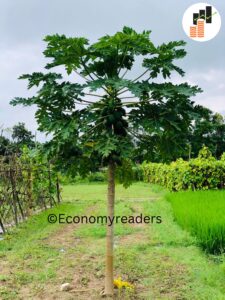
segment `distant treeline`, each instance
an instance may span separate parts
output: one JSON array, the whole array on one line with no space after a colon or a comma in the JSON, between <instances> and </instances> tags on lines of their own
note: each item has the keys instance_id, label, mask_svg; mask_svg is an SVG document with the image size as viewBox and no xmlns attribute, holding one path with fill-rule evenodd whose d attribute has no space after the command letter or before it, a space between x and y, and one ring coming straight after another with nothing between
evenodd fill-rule
<instances>
[{"instance_id":1,"label":"distant treeline","mask_svg":"<svg viewBox=\"0 0 225 300\"><path fill-rule=\"evenodd\" d=\"M211 110L202 106L198 106L196 110L197 112L194 116L190 127L187 132L183 132L181 128L180 135L168 136L162 132L158 135L153 132L152 134L146 135L146 139L142 143L144 144L143 151L138 150L135 156L134 160L140 163L144 161L159 162L171 162L179 158L186 160L197 157L199 152L203 146L207 146L215 158L219 159L225 151L225 118L221 114L212 112ZM146 143L148 145L148 149L146 152ZM157 144L156 141L161 140ZM137 143L141 143L139 140Z\"/></svg>"}]
</instances>

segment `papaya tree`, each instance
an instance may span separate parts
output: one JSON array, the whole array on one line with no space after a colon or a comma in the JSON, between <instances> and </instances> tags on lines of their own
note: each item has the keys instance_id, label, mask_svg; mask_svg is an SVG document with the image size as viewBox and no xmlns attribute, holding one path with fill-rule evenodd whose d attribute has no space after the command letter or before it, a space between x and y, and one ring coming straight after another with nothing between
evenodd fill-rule
<instances>
[{"instance_id":1,"label":"papaya tree","mask_svg":"<svg viewBox=\"0 0 225 300\"><path fill-rule=\"evenodd\" d=\"M39 88L32 98L15 98L10 103L14 105L21 104L25 106L37 105L36 118L39 125L39 130L51 134L52 138L49 144L49 154L55 157L62 168L85 175L90 169L95 168L96 162L108 167L108 189L107 216L113 218L114 214L115 188L115 173L117 168L127 162L132 157L134 149L140 148L149 151L160 151L167 154L177 151L183 146L194 111L194 104L189 98L201 90L196 86L191 86L186 83L174 84L168 80L172 72L176 72L184 77L184 71L173 62L177 59L182 59L186 54L183 41L173 41L156 47L150 39L150 31L137 32L131 28L125 26L121 31L111 36L107 35L102 37L96 42L91 44L87 38L81 37L68 37L58 34L46 36L44 40L47 44L44 54L48 61L46 66L47 70L59 67L65 67L67 75L54 72L37 73L22 75L19 79L28 79L28 88ZM105 295L113 295L113 246L114 226L107 226L106 250ZM134 76L136 70L141 70L140 75ZM161 81L155 81L158 76Z\"/></svg>"}]
</instances>

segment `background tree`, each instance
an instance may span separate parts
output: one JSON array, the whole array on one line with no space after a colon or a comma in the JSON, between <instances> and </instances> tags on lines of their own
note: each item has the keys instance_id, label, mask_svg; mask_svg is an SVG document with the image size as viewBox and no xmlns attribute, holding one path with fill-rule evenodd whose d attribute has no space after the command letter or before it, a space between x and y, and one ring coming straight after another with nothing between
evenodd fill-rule
<instances>
[{"instance_id":1,"label":"background tree","mask_svg":"<svg viewBox=\"0 0 225 300\"><path fill-rule=\"evenodd\" d=\"M0 132L0 156L4 156L9 155L13 152L14 148L14 146L10 138L11 134L11 130L10 128L4 129L2 125Z\"/></svg>"},{"instance_id":2,"label":"background tree","mask_svg":"<svg viewBox=\"0 0 225 300\"><path fill-rule=\"evenodd\" d=\"M225 121L224 117L220 114L219 113L215 113L213 117L213 121L214 127L213 137L215 145L215 151L213 154L219 159L221 156L225 151Z\"/></svg>"},{"instance_id":3,"label":"background tree","mask_svg":"<svg viewBox=\"0 0 225 300\"><path fill-rule=\"evenodd\" d=\"M25 127L25 123L18 123L18 124L13 126L12 131L12 138L14 142L17 149L18 149L24 146L31 148L35 146L34 137L34 136L31 131L30 131Z\"/></svg>"},{"instance_id":4,"label":"background tree","mask_svg":"<svg viewBox=\"0 0 225 300\"><path fill-rule=\"evenodd\" d=\"M197 112L199 113L195 115L193 125L190 130L188 140L189 138L189 142L191 154L192 157L197 157L198 153L203 146L207 146L215 157L219 159L225 150L225 124L224 117L218 113L214 113L207 108L200 106L196 107Z\"/></svg>"},{"instance_id":5,"label":"background tree","mask_svg":"<svg viewBox=\"0 0 225 300\"><path fill-rule=\"evenodd\" d=\"M165 162L173 161L181 157L186 160L195 157L197 157L199 152L203 146L207 146L215 157L219 159L225 150L225 120L223 116L218 113L213 113L210 109L196 104L194 111L192 123L190 127L183 128L182 132L179 136L180 140L179 141L178 149L174 152L169 151L168 147L165 149L165 140L163 136L146 136L145 140L143 140L143 143L139 142L139 147L135 148L133 160L138 163L142 163L144 160L155 162ZM170 147L176 145L176 135L174 135L174 142L169 141L168 146ZM138 145L138 140L134 137L134 142ZM159 142L161 138L161 143L155 142L156 138Z\"/></svg>"},{"instance_id":6,"label":"background tree","mask_svg":"<svg viewBox=\"0 0 225 300\"><path fill-rule=\"evenodd\" d=\"M36 118L39 125L39 130L51 133L53 137L49 145L49 155L58 159L58 163L69 170L85 174L99 161L94 158L99 157L103 165L108 166L108 216L113 218L114 214L115 186L115 172L117 167L121 166L132 158L135 146L144 148L147 138L152 142L145 145L148 152L160 151L166 155L171 155L179 150L183 143L183 136L190 126L194 109L194 104L189 98L201 90L197 86L192 87L185 83L175 85L170 82L155 83L154 79L158 77L165 79L169 78L172 71L176 71L183 77L184 71L174 64L174 60L183 58L186 54L183 41L170 42L156 47L149 38L150 30L139 33L125 26L122 31L111 36L107 35L102 37L95 44L90 44L87 39L82 37L68 38L64 35L54 35L46 37L47 47L44 53L46 57L54 59L45 67L49 69L59 66L65 66L67 72L70 76L71 81L63 80L62 74L52 73L36 73L21 76L21 79L29 79L28 87L38 86L39 90L33 98L15 98L11 103L15 105L20 104L37 106ZM114 226L107 226L105 293L109 295L113 294L113 232ZM129 71L137 64L138 69L143 68L139 76L130 78Z\"/></svg>"},{"instance_id":7,"label":"background tree","mask_svg":"<svg viewBox=\"0 0 225 300\"><path fill-rule=\"evenodd\" d=\"M10 152L11 144L10 140L4 136L2 135L0 135L0 156L6 155Z\"/></svg>"}]
</instances>

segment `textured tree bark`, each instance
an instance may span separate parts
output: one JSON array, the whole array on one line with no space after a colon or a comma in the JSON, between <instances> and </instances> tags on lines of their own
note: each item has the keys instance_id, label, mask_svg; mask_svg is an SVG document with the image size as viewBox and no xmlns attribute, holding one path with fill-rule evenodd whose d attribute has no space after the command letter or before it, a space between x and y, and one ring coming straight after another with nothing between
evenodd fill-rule
<instances>
[{"instance_id":1,"label":"textured tree bark","mask_svg":"<svg viewBox=\"0 0 225 300\"><path fill-rule=\"evenodd\" d=\"M113 295L113 255L114 233L114 224L110 225L112 226L105 225L107 226L106 245L106 263L105 282L105 295ZM114 212L115 190L115 166L114 162L110 162L108 166L108 198L107 209L108 213L107 216L112 220L114 216Z\"/></svg>"},{"instance_id":2,"label":"textured tree bark","mask_svg":"<svg viewBox=\"0 0 225 300\"><path fill-rule=\"evenodd\" d=\"M57 174L56 188L57 190L57 202L59 205L61 201L60 188L59 178Z\"/></svg>"},{"instance_id":3,"label":"textured tree bark","mask_svg":"<svg viewBox=\"0 0 225 300\"><path fill-rule=\"evenodd\" d=\"M0 218L0 227L3 233L5 233L5 230L3 222L1 219L1 216Z\"/></svg>"}]
</instances>

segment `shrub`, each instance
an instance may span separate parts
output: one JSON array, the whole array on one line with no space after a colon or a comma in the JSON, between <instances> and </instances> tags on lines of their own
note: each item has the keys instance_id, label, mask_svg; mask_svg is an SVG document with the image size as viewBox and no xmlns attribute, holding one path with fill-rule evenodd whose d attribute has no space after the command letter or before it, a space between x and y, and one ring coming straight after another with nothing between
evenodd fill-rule
<instances>
[{"instance_id":1,"label":"shrub","mask_svg":"<svg viewBox=\"0 0 225 300\"><path fill-rule=\"evenodd\" d=\"M132 168L133 172L133 177L135 181L143 181L143 169L141 165L136 165L136 166Z\"/></svg>"},{"instance_id":2,"label":"shrub","mask_svg":"<svg viewBox=\"0 0 225 300\"><path fill-rule=\"evenodd\" d=\"M107 175L105 170L100 171L102 172L90 172L84 179L82 176L78 175L74 177L70 176L71 175L61 174L60 177L60 182L64 185L80 183L97 182L105 182L107 178Z\"/></svg>"},{"instance_id":3,"label":"shrub","mask_svg":"<svg viewBox=\"0 0 225 300\"><path fill-rule=\"evenodd\" d=\"M96 172L94 173L90 173L87 178L88 178L88 181L91 182L102 182L106 181L107 177L107 176L106 172Z\"/></svg>"},{"instance_id":4,"label":"shrub","mask_svg":"<svg viewBox=\"0 0 225 300\"><path fill-rule=\"evenodd\" d=\"M145 163L142 165L144 182L147 182L159 184L166 187L172 191L177 191L190 189L195 190L220 189L225 188L225 154L222 155L221 160L217 160L213 157L211 153L207 147L203 147L200 151L198 157L187 162L182 159L178 159L178 160L169 164L155 163Z\"/></svg>"}]
</instances>

